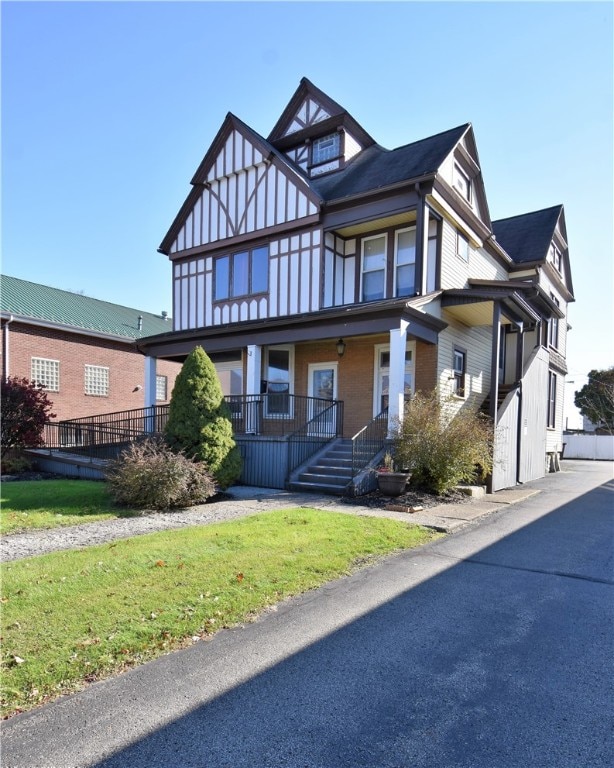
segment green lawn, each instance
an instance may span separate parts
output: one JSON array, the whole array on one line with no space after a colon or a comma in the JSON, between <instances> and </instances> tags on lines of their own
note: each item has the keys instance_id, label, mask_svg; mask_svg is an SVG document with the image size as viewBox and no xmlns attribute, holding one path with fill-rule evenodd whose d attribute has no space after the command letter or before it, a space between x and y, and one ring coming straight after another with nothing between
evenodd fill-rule
<instances>
[{"instance_id":1,"label":"green lawn","mask_svg":"<svg viewBox=\"0 0 614 768\"><path fill-rule=\"evenodd\" d=\"M2 704L5 714L25 710L54 697L192 642L193 637L206 637L221 628L248 621L282 599L316 587L390 552L423 544L439 535L408 523L300 508L269 512L231 522L142 536L76 551L61 552L4 564L2 584L3 623Z\"/></svg>"},{"instance_id":2,"label":"green lawn","mask_svg":"<svg viewBox=\"0 0 614 768\"><path fill-rule=\"evenodd\" d=\"M0 483L1 495L0 532L7 534L37 528L51 528L139 514L134 511L115 507L104 482L73 479L55 479L36 481L13 481Z\"/></svg>"}]
</instances>

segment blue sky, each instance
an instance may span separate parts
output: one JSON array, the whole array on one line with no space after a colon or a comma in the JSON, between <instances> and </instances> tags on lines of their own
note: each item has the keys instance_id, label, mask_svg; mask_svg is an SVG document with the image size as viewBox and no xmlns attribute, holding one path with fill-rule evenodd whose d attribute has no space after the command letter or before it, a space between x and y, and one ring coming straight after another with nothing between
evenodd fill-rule
<instances>
[{"instance_id":1,"label":"blue sky","mask_svg":"<svg viewBox=\"0 0 614 768\"><path fill-rule=\"evenodd\" d=\"M473 123L492 219L565 204L576 300L570 311L569 380L614 363L612 242L613 172L613 7L611 3L325 2L169 2L2 2L2 272L149 311L171 310L169 261L156 250L189 190L189 181L229 110L266 136L304 75L341 104L385 147L399 146L467 122Z\"/></svg>"}]
</instances>

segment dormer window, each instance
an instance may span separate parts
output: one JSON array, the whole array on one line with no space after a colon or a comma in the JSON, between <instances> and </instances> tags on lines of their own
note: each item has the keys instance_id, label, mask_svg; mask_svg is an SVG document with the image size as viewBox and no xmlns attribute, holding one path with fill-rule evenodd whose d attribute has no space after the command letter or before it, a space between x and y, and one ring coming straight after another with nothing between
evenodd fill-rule
<instances>
[{"instance_id":1,"label":"dormer window","mask_svg":"<svg viewBox=\"0 0 614 768\"><path fill-rule=\"evenodd\" d=\"M454 164L453 185L456 190L466 201L471 202L471 181L467 175L458 164Z\"/></svg>"},{"instance_id":2,"label":"dormer window","mask_svg":"<svg viewBox=\"0 0 614 768\"><path fill-rule=\"evenodd\" d=\"M315 139L312 145L312 165L317 165L338 158L341 152L340 132L336 132L326 136Z\"/></svg>"}]
</instances>

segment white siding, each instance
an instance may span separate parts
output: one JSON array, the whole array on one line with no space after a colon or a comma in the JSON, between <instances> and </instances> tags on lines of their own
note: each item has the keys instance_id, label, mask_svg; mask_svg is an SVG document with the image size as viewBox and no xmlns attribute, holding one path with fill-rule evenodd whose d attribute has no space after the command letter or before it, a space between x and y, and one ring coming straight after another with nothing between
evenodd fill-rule
<instances>
[{"instance_id":1,"label":"white siding","mask_svg":"<svg viewBox=\"0 0 614 768\"><path fill-rule=\"evenodd\" d=\"M482 248L478 249L472 249L470 254L469 269L469 277L476 279L493 280L508 280L509 276L507 270L489 254Z\"/></svg>"},{"instance_id":2,"label":"white siding","mask_svg":"<svg viewBox=\"0 0 614 768\"><path fill-rule=\"evenodd\" d=\"M226 143L208 176L207 187L196 201L170 249L171 253L214 243L221 240L255 232L259 229L282 224L318 213L317 206L307 197L306 188L298 177L290 178L273 163L265 162L260 152L235 130ZM247 164L242 168L244 157Z\"/></svg>"},{"instance_id":3,"label":"white siding","mask_svg":"<svg viewBox=\"0 0 614 768\"><path fill-rule=\"evenodd\" d=\"M449 325L439 335L437 372L439 390L443 396L452 394L452 370L454 345L466 350L466 359L467 373L466 377L465 398L457 398L459 411L467 402L473 407L478 407L488 395L490 390L490 374L492 347L492 330L490 326L485 326L469 328L456 320L444 311L443 318Z\"/></svg>"},{"instance_id":4,"label":"white siding","mask_svg":"<svg viewBox=\"0 0 614 768\"><path fill-rule=\"evenodd\" d=\"M466 288L469 275L469 263L465 261L457 255L457 231L445 218L442 222L442 242L441 265L441 289L462 288Z\"/></svg>"}]
</instances>

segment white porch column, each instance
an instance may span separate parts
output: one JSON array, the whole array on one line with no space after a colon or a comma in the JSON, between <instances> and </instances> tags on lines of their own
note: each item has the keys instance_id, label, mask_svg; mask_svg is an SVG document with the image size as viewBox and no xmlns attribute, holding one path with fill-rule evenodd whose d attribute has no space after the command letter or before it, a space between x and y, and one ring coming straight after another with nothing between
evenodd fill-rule
<instances>
[{"instance_id":1,"label":"white porch column","mask_svg":"<svg viewBox=\"0 0 614 768\"><path fill-rule=\"evenodd\" d=\"M144 406L147 407L153 406L155 409L156 401L156 367L157 359L154 357L146 356L144 359ZM154 432L155 418L148 419L146 421L146 431L150 433Z\"/></svg>"},{"instance_id":2,"label":"white porch column","mask_svg":"<svg viewBox=\"0 0 614 768\"><path fill-rule=\"evenodd\" d=\"M408 321L401 320L399 328L390 330L390 356L389 379L389 401L388 424L388 437L392 436L394 432L394 424L402 422L404 413L405 377L405 356L406 350Z\"/></svg>"},{"instance_id":3,"label":"white porch column","mask_svg":"<svg viewBox=\"0 0 614 768\"><path fill-rule=\"evenodd\" d=\"M262 348L258 345L248 345L247 350L246 383L245 393L250 396L245 405L245 428L247 433L258 434L258 419L262 371Z\"/></svg>"}]
</instances>

